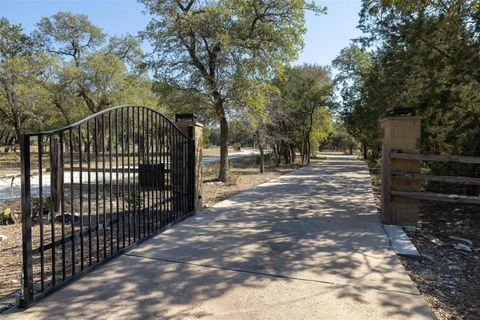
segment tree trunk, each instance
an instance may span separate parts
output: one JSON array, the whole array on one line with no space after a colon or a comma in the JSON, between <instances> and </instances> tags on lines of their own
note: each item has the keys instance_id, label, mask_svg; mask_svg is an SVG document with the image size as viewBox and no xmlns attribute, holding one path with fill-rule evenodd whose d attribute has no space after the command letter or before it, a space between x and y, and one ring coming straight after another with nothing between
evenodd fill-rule
<instances>
[{"instance_id":1,"label":"tree trunk","mask_svg":"<svg viewBox=\"0 0 480 320\"><path fill-rule=\"evenodd\" d=\"M281 159L280 157L278 144L276 142L273 146L274 153L275 157L275 166L278 167L280 166Z\"/></svg>"},{"instance_id":2,"label":"tree trunk","mask_svg":"<svg viewBox=\"0 0 480 320\"><path fill-rule=\"evenodd\" d=\"M64 118L66 122L67 125L71 124L71 121L67 111L62 105L62 104L55 100L54 102L54 106L58 109Z\"/></svg>"},{"instance_id":3,"label":"tree trunk","mask_svg":"<svg viewBox=\"0 0 480 320\"><path fill-rule=\"evenodd\" d=\"M291 163L290 154L290 150L288 146L286 143L282 143L282 153L284 158L285 164L289 164Z\"/></svg>"},{"instance_id":4,"label":"tree trunk","mask_svg":"<svg viewBox=\"0 0 480 320\"><path fill-rule=\"evenodd\" d=\"M303 164L305 160L304 152L305 150L304 151L304 146L303 141L299 149L300 151L301 163Z\"/></svg>"},{"instance_id":5,"label":"tree trunk","mask_svg":"<svg viewBox=\"0 0 480 320\"><path fill-rule=\"evenodd\" d=\"M16 139L16 143L19 144L21 143L21 136L22 132L20 126L21 125L15 125Z\"/></svg>"},{"instance_id":6,"label":"tree trunk","mask_svg":"<svg viewBox=\"0 0 480 320\"><path fill-rule=\"evenodd\" d=\"M368 149L366 145L367 144L362 144L362 147L363 157L366 161L368 158Z\"/></svg>"},{"instance_id":7,"label":"tree trunk","mask_svg":"<svg viewBox=\"0 0 480 320\"><path fill-rule=\"evenodd\" d=\"M220 164L218 180L225 183L228 181L228 123L225 117L226 116L222 116L220 120Z\"/></svg>"},{"instance_id":8,"label":"tree trunk","mask_svg":"<svg viewBox=\"0 0 480 320\"><path fill-rule=\"evenodd\" d=\"M310 164L311 156L312 156L311 145L310 141L309 140L308 145L309 155L307 161L308 164ZM315 154L313 154L314 159L315 158Z\"/></svg>"},{"instance_id":9,"label":"tree trunk","mask_svg":"<svg viewBox=\"0 0 480 320\"><path fill-rule=\"evenodd\" d=\"M295 148L292 144L290 147L291 154L291 158L293 163L296 161L296 157Z\"/></svg>"},{"instance_id":10,"label":"tree trunk","mask_svg":"<svg viewBox=\"0 0 480 320\"><path fill-rule=\"evenodd\" d=\"M260 173L263 174L264 172L264 167L265 169L264 162L264 149L263 144L259 143L258 145L260 153Z\"/></svg>"},{"instance_id":11,"label":"tree trunk","mask_svg":"<svg viewBox=\"0 0 480 320\"><path fill-rule=\"evenodd\" d=\"M302 163L308 163L309 156L308 152L309 153L307 141L307 139L308 138L304 137L304 140L302 144L302 150L303 148L302 157Z\"/></svg>"}]
</instances>

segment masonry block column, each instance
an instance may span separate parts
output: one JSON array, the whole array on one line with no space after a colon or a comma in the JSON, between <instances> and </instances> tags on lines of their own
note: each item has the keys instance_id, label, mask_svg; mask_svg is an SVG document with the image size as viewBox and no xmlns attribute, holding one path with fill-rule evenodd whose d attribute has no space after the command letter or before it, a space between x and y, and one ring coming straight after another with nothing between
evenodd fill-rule
<instances>
[{"instance_id":1,"label":"masonry block column","mask_svg":"<svg viewBox=\"0 0 480 320\"><path fill-rule=\"evenodd\" d=\"M390 158L390 152L415 153L420 153L421 123L422 117L416 116L389 116L380 121L382 141L382 210L381 219L383 224L392 224L406 226L415 226L418 220L419 210L419 200L399 197L392 197L389 191L420 191L422 185L422 181L412 181L395 176L395 172L399 171L411 173L419 173L421 163L417 160L395 159Z\"/></svg>"},{"instance_id":2,"label":"masonry block column","mask_svg":"<svg viewBox=\"0 0 480 320\"><path fill-rule=\"evenodd\" d=\"M175 115L176 124L182 133L194 140L193 149L194 159L189 159L194 161L193 183L194 195L193 204L195 212L203 207L202 196L202 187L203 183L202 168L203 132L203 125L196 121L196 116L191 113L181 113Z\"/></svg>"}]
</instances>

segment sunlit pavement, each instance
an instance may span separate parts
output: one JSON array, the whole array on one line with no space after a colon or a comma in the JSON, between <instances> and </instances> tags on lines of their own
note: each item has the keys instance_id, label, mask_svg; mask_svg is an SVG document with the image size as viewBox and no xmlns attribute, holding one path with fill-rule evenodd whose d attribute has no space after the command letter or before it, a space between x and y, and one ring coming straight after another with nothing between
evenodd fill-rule
<instances>
[{"instance_id":1,"label":"sunlit pavement","mask_svg":"<svg viewBox=\"0 0 480 320\"><path fill-rule=\"evenodd\" d=\"M6 319L216 319L431 319L433 315L390 247L374 205L368 170L364 163L349 156L329 156L322 164L300 169L222 202L179 224L46 298L26 311L1 314Z\"/></svg>"}]
</instances>

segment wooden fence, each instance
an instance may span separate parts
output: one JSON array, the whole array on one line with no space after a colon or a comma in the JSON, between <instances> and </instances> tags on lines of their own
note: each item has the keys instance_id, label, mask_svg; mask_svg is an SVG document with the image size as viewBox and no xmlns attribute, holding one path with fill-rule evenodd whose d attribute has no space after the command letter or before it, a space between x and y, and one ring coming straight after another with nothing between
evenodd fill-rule
<instances>
[{"instance_id":1,"label":"wooden fence","mask_svg":"<svg viewBox=\"0 0 480 320\"><path fill-rule=\"evenodd\" d=\"M391 177L397 177L407 180L413 181L436 182L466 185L480 186L480 178L461 176L452 176L434 175L408 172L397 170L393 171L390 167L391 159L397 159L417 161L442 162L450 162L474 165L480 165L480 157L473 157L453 155L430 155L407 153L392 152L389 148L384 146L383 154L382 173L382 201L383 208L386 208L385 212L389 212L391 197L400 197L423 200L457 203L470 204L480 204L480 196L471 196L456 194L450 194L419 191L399 191L391 190Z\"/></svg>"}]
</instances>

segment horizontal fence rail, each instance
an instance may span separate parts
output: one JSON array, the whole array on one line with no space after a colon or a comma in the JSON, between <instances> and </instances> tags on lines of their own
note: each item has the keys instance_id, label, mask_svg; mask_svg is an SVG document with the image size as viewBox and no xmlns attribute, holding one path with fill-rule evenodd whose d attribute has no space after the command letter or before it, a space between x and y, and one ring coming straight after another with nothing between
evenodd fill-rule
<instances>
[{"instance_id":1,"label":"horizontal fence rail","mask_svg":"<svg viewBox=\"0 0 480 320\"><path fill-rule=\"evenodd\" d=\"M455 155L428 155L420 154L406 153L392 152L390 156L392 158L398 159L413 160L429 161L448 162L455 162L469 164L480 164L480 157L461 156Z\"/></svg>"},{"instance_id":2,"label":"horizontal fence rail","mask_svg":"<svg viewBox=\"0 0 480 320\"><path fill-rule=\"evenodd\" d=\"M22 193L23 279L21 305L27 307L38 298L53 291L96 266L123 252L131 246L149 237L165 227L190 215L193 210L194 143L193 130L189 130L189 136L184 135L174 123L156 110L141 106L120 106L103 111L67 127L51 131L23 134L21 143Z\"/></svg>"},{"instance_id":3,"label":"horizontal fence rail","mask_svg":"<svg viewBox=\"0 0 480 320\"><path fill-rule=\"evenodd\" d=\"M480 205L480 195L468 195L441 193L422 191L404 191L390 190L390 181L391 177L414 181L424 182L426 183L431 182L451 184L456 184L466 186L470 186L479 189L480 183L480 178L476 177L460 176L453 176L424 174L390 170L390 159L413 160L435 162L449 162L458 163L466 165L480 165L480 157L475 157L452 155L429 155L409 153L392 152L385 147L383 158L385 159L382 165L382 194L384 198L384 205L388 207L388 203L391 196L402 197L423 200Z\"/></svg>"}]
</instances>

